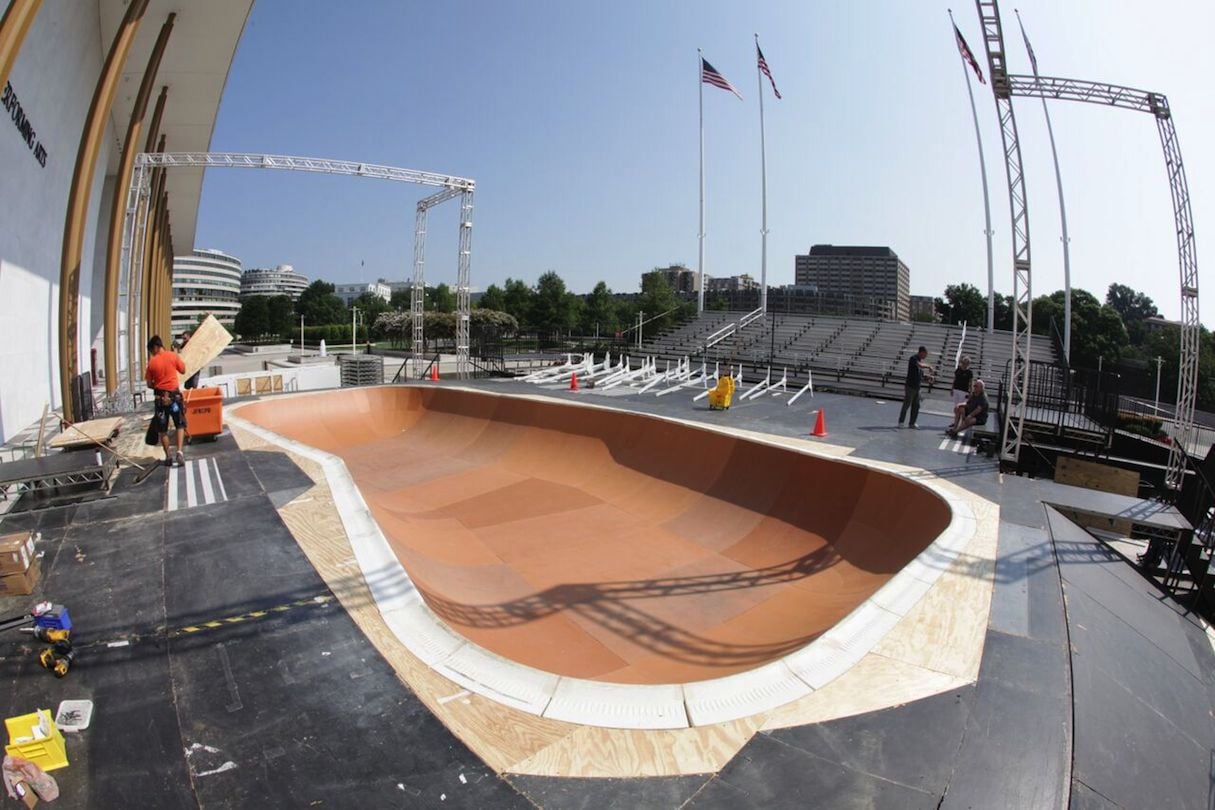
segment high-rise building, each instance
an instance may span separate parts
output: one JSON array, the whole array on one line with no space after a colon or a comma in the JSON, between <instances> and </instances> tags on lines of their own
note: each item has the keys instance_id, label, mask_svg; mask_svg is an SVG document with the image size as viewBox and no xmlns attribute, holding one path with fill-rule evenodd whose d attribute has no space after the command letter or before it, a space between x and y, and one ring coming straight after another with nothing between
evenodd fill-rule
<instances>
[{"instance_id":1,"label":"high-rise building","mask_svg":"<svg viewBox=\"0 0 1215 810\"><path fill-rule=\"evenodd\" d=\"M174 257L172 293L172 334L191 329L207 314L212 314L227 328L231 329L240 306L241 282L241 261L218 250L197 249L188 255Z\"/></svg>"},{"instance_id":2,"label":"high-rise building","mask_svg":"<svg viewBox=\"0 0 1215 810\"><path fill-rule=\"evenodd\" d=\"M293 301L298 300L301 294L307 287L309 282L307 278L296 273L291 265L281 264L274 268L251 268L244 271L241 277L241 290L240 294L242 298L258 295L270 296L289 295Z\"/></svg>"},{"instance_id":3,"label":"high-rise building","mask_svg":"<svg viewBox=\"0 0 1215 810\"><path fill-rule=\"evenodd\" d=\"M865 246L839 246L819 244L811 247L808 254L795 256L795 284L799 286L815 286L820 296L857 301L858 310L875 311L890 319L910 321L910 274L908 268L889 247Z\"/></svg>"},{"instance_id":4,"label":"high-rise building","mask_svg":"<svg viewBox=\"0 0 1215 810\"><path fill-rule=\"evenodd\" d=\"M696 272L682 265L675 264L664 268L657 268L648 272L660 273L671 290L677 293L696 293L699 289L697 282L698 276Z\"/></svg>"}]
</instances>

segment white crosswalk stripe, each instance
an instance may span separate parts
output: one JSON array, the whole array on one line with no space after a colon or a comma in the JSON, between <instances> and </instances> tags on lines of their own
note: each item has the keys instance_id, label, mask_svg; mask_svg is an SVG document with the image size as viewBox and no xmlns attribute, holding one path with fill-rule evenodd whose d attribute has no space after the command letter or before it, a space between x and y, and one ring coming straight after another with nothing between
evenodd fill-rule
<instances>
[{"instance_id":1,"label":"white crosswalk stripe","mask_svg":"<svg viewBox=\"0 0 1215 810\"><path fill-rule=\"evenodd\" d=\"M958 453L966 455L975 453L977 449L976 445L967 444L961 439L945 438L939 444L938 449L950 452Z\"/></svg>"},{"instance_id":2,"label":"white crosswalk stripe","mask_svg":"<svg viewBox=\"0 0 1215 810\"><path fill-rule=\"evenodd\" d=\"M173 467L169 470L165 509L169 511L226 501L228 499L218 465L214 459L188 459L183 467Z\"/></svg>"}]
</instances>

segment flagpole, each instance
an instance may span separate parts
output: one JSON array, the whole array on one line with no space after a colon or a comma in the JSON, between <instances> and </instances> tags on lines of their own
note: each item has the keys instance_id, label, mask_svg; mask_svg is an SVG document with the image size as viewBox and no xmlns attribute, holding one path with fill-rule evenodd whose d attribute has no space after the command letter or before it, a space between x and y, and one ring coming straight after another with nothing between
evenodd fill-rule
<instances>
[{"instance_id":1,"label":"flagpole","mask_svg":"<svg viewBox=\"0 0 1215 810\"><path fill-rule=\"evenodd\" d=\"M988 305L987 320L987 331L990 336L994 330L994 283L992 230L987 173L981 135L974 98L970 73L965 61L961 61L966 83L973 118L980 164L984 205L986 246L987 250ZM949 9L949 15L956 31L956 24L953 20L952 11Z\"/></svg>"},{"instance_id":2,"label":"flagpole","mask_svg":"<svg viewBox=\"0 0 1215 810\"><path fill-rule=\"evenodd\" d=\"M761 147L761 187L762 209L761 240L761 275L760 308L766 318L767 314L767 301L768 287L766 281L767 249L767 238L768 234L767 221L766 168L766 141L764 121L763 90L763 78L757 58L757 77L759 104ZM758 57L759 52L758 37L756 32L755 39Z\"/></svg>"},{"instance_id":3,"label":"flagpole","mask_svg":"<svg viewBox=\"0 0 1215 810\"><path fill-rule=\"evenodd\" d=\"M1064 358L1070 364L1071 322L1071 288L1070 279L1069 240L1064 200L1061 173L1052 125L1045 96L1041 100L1052 153L1057 184L1062 235L1065 291ZM1022 35L1031 58L1031 64L1036 82L1039 77L1037 61L1033 54L1018 10L1015 10Z\"/></svg>"},{"instance_id":4,"label":"flagpole","mask_svg":"<svg viewBox=\"0 0 1215 810\"><path fill-rule=\"evenodd\" d=\"M704 271L705 211L704 147L703 106L703 89L704 83L703 52L698 48L699 125L699 221L698 244L698 278L699 282L698 297L698 314L703 313L704 309L704 295L706 283Z\"/></svg>"}]
</instances>

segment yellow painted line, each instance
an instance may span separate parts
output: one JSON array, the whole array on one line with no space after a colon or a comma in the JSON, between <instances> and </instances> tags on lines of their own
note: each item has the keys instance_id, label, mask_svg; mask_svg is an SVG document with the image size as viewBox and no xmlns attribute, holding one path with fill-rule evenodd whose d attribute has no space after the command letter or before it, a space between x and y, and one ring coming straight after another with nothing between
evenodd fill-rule
<instances>
[{"instance_id":1,"label":"yellow painted line","mask_svg":"<svg viewBox=\"0 0 1215 810\"><path fill-rule=\"evenodd\" d=\"M299 607L323 605L333 601L334 597L326 594L322 594L288 603L243 614L211 620L180 628L169 632L168 636L173 637L200 632L209 629L261 619L266 617L273 613L283 613Z\"/></svg>"}]
</instances>

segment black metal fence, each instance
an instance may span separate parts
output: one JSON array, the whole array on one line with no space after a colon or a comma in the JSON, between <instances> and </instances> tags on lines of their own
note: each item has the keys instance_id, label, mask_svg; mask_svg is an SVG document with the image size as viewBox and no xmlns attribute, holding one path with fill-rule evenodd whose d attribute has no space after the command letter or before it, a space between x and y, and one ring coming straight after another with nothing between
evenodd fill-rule
<instances>
[{"instance_id":1,"label":"black metal fence","mask_svg":"<svg viewBox=\"0 0 1215 810\"><path fill-rule=\"evenodd\" d=\"M1064 365L1039 361L1029 361L1029 382L1024 392L1025 434L1030 438L1043 437L1072 446L1078 444L1108 448L1118 423L1119 375L1108 372L1088 369L1070 368ZM1008 382L1012 361L1005 366L1004 383Z\"/></svg>"}]
</instances>

